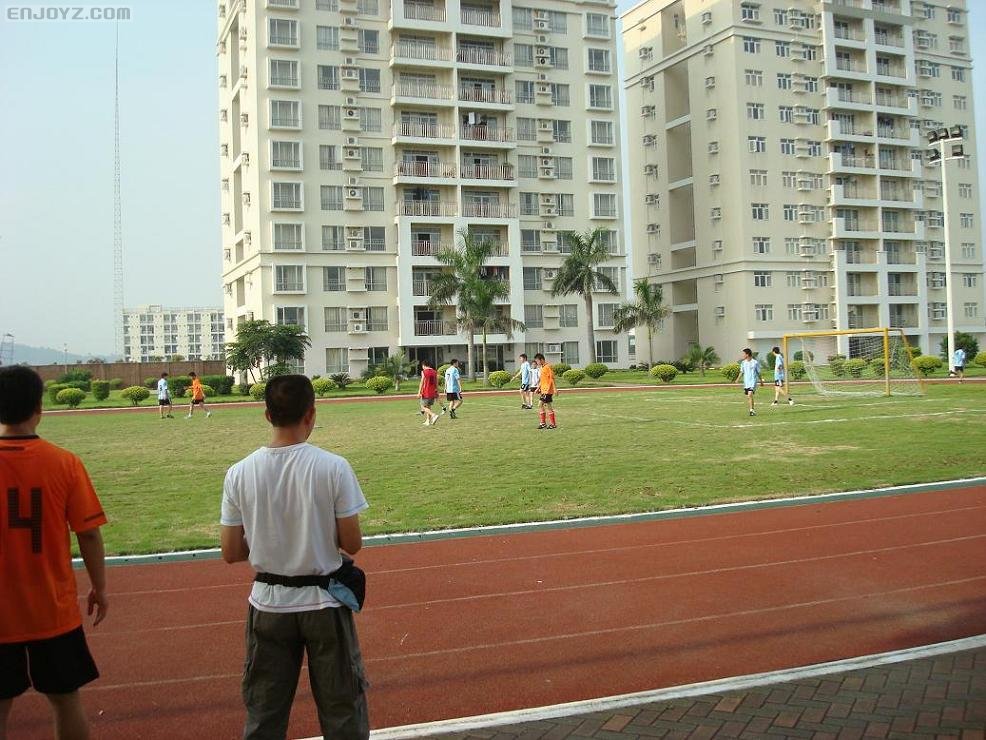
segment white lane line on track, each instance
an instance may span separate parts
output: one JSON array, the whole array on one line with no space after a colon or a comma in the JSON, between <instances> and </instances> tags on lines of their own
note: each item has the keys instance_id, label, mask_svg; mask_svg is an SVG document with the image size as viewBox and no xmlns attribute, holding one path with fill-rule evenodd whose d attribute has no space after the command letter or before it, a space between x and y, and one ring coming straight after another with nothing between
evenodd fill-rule
<instances>
[{"instance_id":1,"label":"white lane line on track","mask_svg":"<svg viewBox=\"0 0 986 740\"><path fill-rule=\"evenodd\" d=\"M695 578L758 570L872 555L929 547L937 547L982 539L986 539L986 534L968 536L809 557L680 572L658 574L633 578L578 583L569 585L495 592L377 606L369 609L374 613L399 609L407 609L467 602L478 602L491 599L498 600L528 596L537 596L554 593L590 590L687 578ZM110 638L118 636L214 627L242 623L242 620L225 621L118 631L99 631L98 636ZM93 630L92 637L98 634Z\"/></svg>"}]
</instances>

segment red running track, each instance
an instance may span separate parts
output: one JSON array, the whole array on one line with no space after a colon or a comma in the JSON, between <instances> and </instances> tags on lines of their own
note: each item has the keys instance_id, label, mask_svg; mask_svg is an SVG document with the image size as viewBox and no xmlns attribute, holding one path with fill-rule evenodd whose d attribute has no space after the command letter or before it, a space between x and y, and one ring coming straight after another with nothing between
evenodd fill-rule
<instances>
[{"instance_id":1,"label":"red running track","mask_svg":"<svg viewBox=\"0 0 986 740\"><path fill-rule=\"evenodd\" d=\"M977 487L595 527L455 539L367 548L358 558L370 577L368 608L357 618L369 677L372 725L377 728L627 693L846 658L986 633L986 487ZM112 610L104 625L87 631L103 677L83 691L98 738L235 738L241 733L242 713L239 694L243 623L250 572L247 566L198 561L111 569ZM42 698L30 693L14 704L12 737L48 737L48 719ZM314 709L304 675L289 730L294 738L318 735Z\"/></svg>"}]
</instances>

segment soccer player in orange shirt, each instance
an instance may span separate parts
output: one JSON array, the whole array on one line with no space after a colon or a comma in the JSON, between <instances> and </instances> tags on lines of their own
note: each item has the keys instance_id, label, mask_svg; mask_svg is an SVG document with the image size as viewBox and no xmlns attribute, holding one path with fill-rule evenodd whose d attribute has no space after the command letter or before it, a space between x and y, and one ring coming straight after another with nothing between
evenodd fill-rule
<instances>
[{"instance_id":1,"label":"soccer player in orange shirt","mask_svg":"<svg viewBox=\"0 0 986 740\"><path fill-rule=\"evenodd\" d=\"M191 392L191 401L186 418L191 419L196 405L200 405L205 412L207 417L211 417L211 412L207 409L205 401L205 393L201 382L196 374L193 370L188 376L192 379Z\"/></svg>"},{"instance_id":2,"label":"soccer player in orange shirt","mask_svg":"<svg viewBox=\"0 0 986 740\"><path fill-rule=\"evenodd\" d=\"M105 577L104 550L99 527L107 521L84 466L77 456L38 437L35 431L41 419L43 384L36 372L24 366L0 367L0 491L4 497L0 509L0 737L6 737L6 724L14 699L32 686L47 697L54 712L56 738L88 739L88 724L77 689L99 676L85 639L71 559L69 531L74 530L91 585L87 600L89 615L95 611L94 626L104 619L108 606Z\"/></svg>"},{"instance_id":3,"label":"soccer player in orange shirt","mask_svg":"<svg viewBox=\"0 0 986 740\"><path fill-rule=\"evenodd\" d=\"M537 353L534 358L540 369L538 390L539 394L539 424L538 429L556 429L556 417L553 408L553 397L557 392L552 368L547 363L543 354Z\"/></svg>"}]
</instances>

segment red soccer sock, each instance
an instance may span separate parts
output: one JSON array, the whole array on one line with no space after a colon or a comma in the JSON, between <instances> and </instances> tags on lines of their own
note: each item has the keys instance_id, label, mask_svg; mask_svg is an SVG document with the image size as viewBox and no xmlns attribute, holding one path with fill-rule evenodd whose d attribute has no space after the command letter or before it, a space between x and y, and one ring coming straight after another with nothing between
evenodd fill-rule
<instances>
[{"instance_id":1,"label":"red soccer sock","mask_svg":"<svg viewBox=\"0 0 986 740\"><path fill-rule=\"evenodd\" d=\"M554 410L550 411L549 417L550 425L555 426L556 424L556 418Z\"/></svg>"},{"instance_id":2,"label":"red soccer sock","mask_svg":"<svg viewBox=\"0 0 986 740\"><path fill-rule=\"evenodd\" d=\"M546 415L545 411L543 409L539 410L539 416L540 424L544 425L546 420Z\"/></svg>"}]
</instances>

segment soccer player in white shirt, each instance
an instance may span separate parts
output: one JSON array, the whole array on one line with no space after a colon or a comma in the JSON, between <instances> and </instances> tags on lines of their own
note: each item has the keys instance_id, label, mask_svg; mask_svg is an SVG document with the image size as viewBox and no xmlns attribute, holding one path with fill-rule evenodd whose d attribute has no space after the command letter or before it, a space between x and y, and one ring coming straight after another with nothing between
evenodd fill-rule
<instances>
[{"instance_id":1,"label":"soccer player in white shirt","mask_svg":"<svg viewBox=\"0 0 986 740\"><path fill-rule=\"evenodd\" d=\"M173 408L170 393L169 385L167 379L168 373L163 371L157 385L157 395L160 413L160 418L174 418L172 412ZM167 414L164 413L167 407Z\"/></svg>"},{"instance_id":2,"label":"soccer player in white shirt","mask_svg":"<svg viewBox=\"0 0 986 740\"><path fill-rule=\"evenodd\" d=\"M743 357L740 363L740 373L736 381L742 381L745 394L748 400L749 416L756 416L754 405L754 396L758 380L761 387L763 383L758 361L753 356L751 348L743 348Z\"/></svg>"},{"instance_id":3,"label":"soccer player in white shirt","mask_svg":"<svg viewBox=\"0 0 986 740\"><path fill-rule=\"evenodd\" d=\"M949 374L958 377L960 383L963 382L964 374L964 368L966 361L966 353L964 349L960 347L957 347L953 354L953 371Z\"/></svg>"},{"instance_id":4,"label":"soccer player in white shirt","mask_svg":"<svg viewBox=\"0 0 986 740\"><path fill-rule=\"evenodd\" d=\"M531 384L531 365L525 352L519 356L521 363L519 369L510 381L516 380L519 377L521 381L520 393L522 402L522 409L533 409L533 390Z\"/></svg>"},{"instance_id":5,"label":"soccer player in white shirt","mask_svg":"<svg viewBox=\"0 0 986 740\"><path fill-rule=\"evenodd\" d=\"M778 405L779 399L785 385L787 370L785 359L782 353L780 347L776 346L771 349L775 357L774 372L774 380L775 392L774 399L771 405L774 406ZM788 392L788 405L794 405L793 399Z\"/></svg>"}]
</instances>

